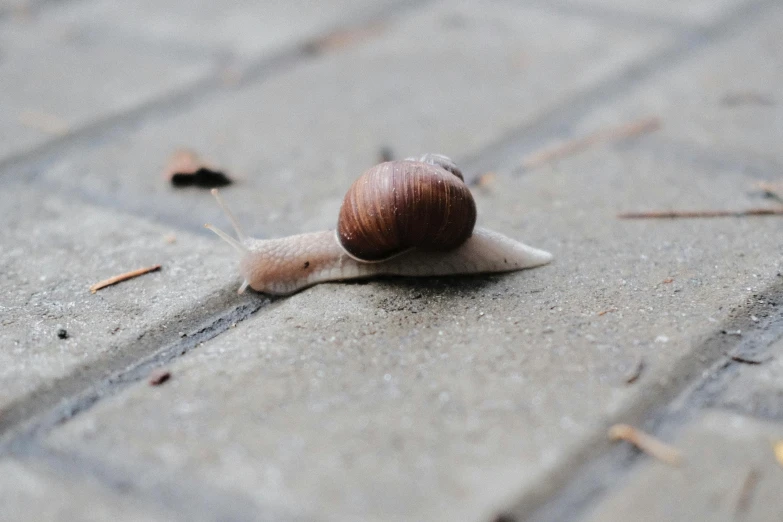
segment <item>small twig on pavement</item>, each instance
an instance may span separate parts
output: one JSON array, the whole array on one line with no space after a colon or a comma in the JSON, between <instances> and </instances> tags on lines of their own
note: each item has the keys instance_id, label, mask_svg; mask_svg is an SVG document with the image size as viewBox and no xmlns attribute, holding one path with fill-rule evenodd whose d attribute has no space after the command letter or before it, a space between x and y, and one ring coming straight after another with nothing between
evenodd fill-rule
<instances>
[{"instance_id":1,"label":"small twig on pavement","mask_svg":"<svg viewBox=\"0 0 783 522\"><path fill-rule=\"evenodd\" d=\"M161 269L161 264L151 266L139 269L128 272L106 279L95 284L90 287L90 292L94 294L99 290L108 286L143 275L152 272L156 271Z\"/></svg>"},{"instance_id":2,"label":"small twig on pavement","mask_svg":"<svg viewBox=\"0 0 783 522\"><path fill-rule=\"evenodd\" d=\"M750 468L741 487L737 501L735 513L738 514L746 512L750 504L754 490L760 479L760 474L756 469Z\"/></svg>"},{"instance_id":3,"label":"small twig on pavement","mask_svg":"<svg viewBox=\"0 0 783 522\"><path fill-rule=\"evenodd\" d=\"M148 380L149 385L154 386L158 386L168 381L171 377L171 372L167 370L159 369L152 372Z\"/></svg>"},{"instance_id":4,"label":"small twig on pavement","mask_svg":"<svg viewBox=\"0 0 783 522\"><path fill-rule=\"evenodd\" d=\"M639 356L633 366L630 370L626 375L624 380L626 384L631 384L635 382L640 377L645 366L645 361L643 357Z\"/></svg>"},{"instance_id":5,"label":"small twig on pavement","mask_svg":"<svg viewBox=\"0 0 783 522\"><path fill-rule=\"evenodd\" d=\"M617 217L621 219L663 219L686 218L704 218L727 217L761 216L778 215L783 215L783 208L752 208L740 211L722 210L688 211L680 211L676 210L668 211L654 211L634 212L620 213Z\"/></svg>"},{"instance_id":6,"label":"small twig on pavement","mask_svg":"<svg viewBox=\"0 0 783 522\"><path fill-rule=\"evenodd\" d=\"M767 196L773 198L779 202L783 203L783 183L758 182L754 185L759 189L762 190Z\"/></svg>"},{"instance_id":7,"label":"small twig on pavement","mask_svg":"<svg viewBox=\"0 0 783 522\"><path fill-rule=\"evenodd\" d=\"M611 440L623 440L635 445L638 449L671 466L679 466L682 459L680 452L675 448L644 432L626 424L616 424L611 426L608 433Z\"/></svg>"},{"instance_id":8,"label":"small twig on pavement","mask_svg":"<svg viewBox=\"0 0 783 522\"><path fill-rule=\"evenodd\" d=\"M770 358L764 359L753 359L737 354L726 353L732 361L745 364L754 365L759 365L771 360Z\"/></svg>"},{"instance_id":9,"label":"small twig on pavement","mask_svg":"<svg viewBox=\"0 0 783 522\"><path fill-rule=\"evenodd\" d=\"M649 117L614 128L601 130L585 136L536 152L524 159L521 166L527 169L537 168L554 160L574 154L589 147L600 143L620 140L656 130L662 125L659 117Z\"/></svg>"}]
</instances>

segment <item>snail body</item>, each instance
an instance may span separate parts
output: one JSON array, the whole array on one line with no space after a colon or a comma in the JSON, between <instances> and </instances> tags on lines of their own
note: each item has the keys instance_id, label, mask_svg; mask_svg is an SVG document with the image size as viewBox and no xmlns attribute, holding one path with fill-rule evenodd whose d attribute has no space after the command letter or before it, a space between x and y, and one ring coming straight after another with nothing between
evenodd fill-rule
<instances>
[{"instance_id":1,"label":"snail body","mask_svg":"<svg viewBox=\"0 0 783 522\"><path fill-rule=\"evenodd\" d=\"M247 237L214 189L213 192L234 226L238 240L210 225L206 226L233 246L241 254L240 271L244 279L240 293L248 287L267 294L286 295L321 282L368 278L384 275L409 276L439 276L513 271L542 265L551 261L552 255L486 229L474 227L476 216L475 203L456 166L445 156L429 154L420 158L382 163L366 171L348 191L340 211L337 230L301 234L278 239L259 240Z\"/></svg>"}]
</instances>

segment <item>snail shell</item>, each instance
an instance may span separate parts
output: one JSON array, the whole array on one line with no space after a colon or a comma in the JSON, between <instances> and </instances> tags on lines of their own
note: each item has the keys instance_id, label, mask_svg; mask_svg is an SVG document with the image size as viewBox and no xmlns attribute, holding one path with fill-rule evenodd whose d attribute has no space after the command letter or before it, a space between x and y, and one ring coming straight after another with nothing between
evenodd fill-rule
<instances>
[{"instance_id":1,"label":"snail shell","mask_svg":"<svg viewBox=\"0 0 783 522\"><path fill-rule=\"evenodd\" d=\"M425 155L420 161L408 160L387 162L374 166L361 175L348 190L339 213L337 232L340 243L347 253L358 260L371 262L384 260L413 248L428 251L445 251L455 249L471 236L476 220L476 204L459 171L445 156ZM450 165L453 170L446 170Z\"/></svg>"}]
</instances>

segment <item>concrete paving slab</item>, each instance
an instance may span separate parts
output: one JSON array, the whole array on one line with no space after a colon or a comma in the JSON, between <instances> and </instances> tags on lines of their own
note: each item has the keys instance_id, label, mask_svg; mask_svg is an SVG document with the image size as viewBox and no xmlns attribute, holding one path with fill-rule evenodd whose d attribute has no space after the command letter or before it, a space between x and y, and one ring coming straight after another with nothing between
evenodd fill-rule
<instances>
[{"instance_id":1,"label":"concrete paving slab","mask_svg":"<svg viewBox=\"0 0 783 522\"><path fill-rule=\"evenodd\" d=\"M102 520L219 521L252 520L262 522L275 522L281 520L302 521L314 519L300 516L292 512L282 513L268 507L250 503L232 493L231 489L205 488L186 477L174 484L161 481L153 469L132 465L121 468L105 466L101 461L46 450L31 442L22 452L0 460L0 498L3 502L0 520Z\"/></svg>"},{"instance_id":2,"label":"concrete paving slab","mask_svg":"<svg viewBox=\"0 0 783 522\"><path fill-rule=\"evenodd\" d=\"M157 509L141 501L111 490L98 480L93 480L71 476L66 478L53 474L43 466L6 457L0 463L0 522L15 522L23 520L50 521L97 521L115 520L119 522L169 520L177 519L176 514Z\"/></svg>"},{"instance_id":3,"label":"concrete paving slab","mask_svg":"<svg viewBox=\"0 0 783 522\"><path fill-rule=\"evenodd\" d=\"M179 339L179 327L187 330L216 312L232 309L237 302L232 280L234 269L212 254L215 243L177 231L174 244L167 243L167 236L175 231L118 212L99 209L6 183L0 208L4 222L0 235L0 286L3 290L0 306L0 322L3 332L0 354L0 435L37 409L33 397L40 395L42 405L55 403L77 389L126 366L161 346L155 343ZM163 270L90 294L89 286L110 276L160 263Z\"/></svg>"},{"instance_id":4,"label":"concrete paving slab","mask_svg":"<svg viewBox=\"0 0 783 522\"><path fill-rule=\"evenodd\" d=\"M760 422L752 418L714 411L691 423L675 444L685 456L684 464L676 469L648 459L632 473L626 484L601 503L587 519L594 522L679 520L742 521L770 521L783 519L783 503L780 498L780 492L783 487L783 468L775 457L772 444L783 439L783 425Z\"/></svg>"},{"instance_id":5,"label":"concrete paving slab","mask_svg":"<svg viewBox=\"0 0 783 522\"><path fill-rule=\"evenodd\" d=\"M728 321L744 320L772 284L781 268L781 247L767 240L780 227L776 220L748 219L627 222L615 218L615 212L665 196L714 205L737 200L737 186L747 182L734 171L688 165L687 179L680 159L647 147L655 140L641 139L624 147L595 149L560 163L558 169L540 169L518 178L513 167L501 169L492 185L476 190L481 223L555 253L555 262L543 268L502 276L321 285L281 301L172 366L172 385L157 389L140 386L107 400L51 434L48 445L113 462L144 462L175 482L180 475L233 490L270 505L295 506L339 520L485 520L531 491L558 485L550 479L562 469L573 469L593 442L605 439L606 425L660 403L722 353L703 340L718 333ZM646 368L637 382L628 386L624 377L641 355Z\"/></svg>"},{"instance_id":6,"label":"concrete paving slab","mask_svg":"<svg viewBox=\"0 0 783 522\"><path fill-rule=\"evenodd\" d=\"M0 160L27 150L101 119L139 106L154 99L190 86L207 77L212 71L213 65L208 57L194 55L184 56L169 52L161 48L143 48L130 40L120 41L90 34L83 17L64 22L59 15L68 12L72 4L66 2L55 11L43 10L34 15L6 17L0 21L0 104L3 109L0 119Z\"/></svg>"},{"instance_id":7,"label":"concrete paving slab","mask_svg":"<svg viewBox=\"0 0 783 522\"><path fill-rule=\"evenodd\" d=\"M783 5L772 1L753 11L743 26L732 31L714 45L690 55L679 63L661 70L648 82L627 94L619 97L617 103L588 115L576 130L581 133L641 117L660 115L664 118L662 134L669 142L673 140L712 150L712 161L728 163L740 158L754 158L767 164L770 171L768 176L779 176L783 153L779 144L783 141L783 98L778 87L783 81L783 40L779 37L783 16ZM707 157L698 161L710 161ZM698 154L691 151L692 157Z\"/></svg>"},{"instance_id":8,"label":"concrete paving slab","mask_svg":"<svg viewBox=\"0 0 783 522\"><path fill-rule=\"evenodd\" d=\"M103 205L116 207L191 229L200 228L204 221L224 221L210 194L170 189L160 173L167 159L177 146L191 147L239 180L224 193L251 234L263 237L334 227L337 211L348 186L365 169L377 162L381 146L390 146L398 157L436 150L456 158L470 156L518 126L535 121L543 113L649 53L664 42L670 33L615 27L579 17L554 14L545 9L500 3L442 2L416 12L381 29L376 37L216 98L177 117L147 124L128 137L50 163L35 175L50 186Z\"/></svg>"},{"instance_id":9,"label":"concrete paving slab","mask_svg":"<svg viewBox=\"0 0 783 522\"><path fill-rule=\"evenodd\" d=\"M391 280L320 286L277 302L249 321L170 365L173 378L158 388L142 382L104 400L48 435L43 453L60 455L68 470L83 468L114 484L114 470L125 470L143 499L154 497L159 483L175 510L220 519L231 513L275 512L274 519L490 520L507 505L554 492L564 475L595 453L609 422L629 420L666 401L734 343L728 324L751 336L763 327L763 314L781 294L781 246L769 239L781 228L775 218L655 222L617 221L615 212L656 205L722 207L758 204L757 196L746 190L752 176L777 160L749 137L751 122L739 122L734 149L703 135L707 129L678 120L676 99L700 86L684 82L675 90L660 89L666 131L611 147L600 147L521 176L516 165L496 163L498 176L476 190L481 223L556 253L555 264L533 271L492 277ZM257 235L275 235L331 226L345 186L388 145L396 151L436 150L469 158L512 128L529 123L658 49L669 33L618 27L615 21L499 2L480 6L443 2L380 29L377 35L259 83L215 98L180 117L146 124L127 141L111 141L28 168L28 179L60 196L43 196L38 189L12 187L2 212L20 216L1 243L14 246L0 256L2 288L20 289L10 300L11 334L23 339L23 350L10 353L9 402L0 404L0 430L11 428L60 396L70 397L108 372L135 362L196 318L254 299L231 296L235 261L220 243L187 236L187 244L165 245L167 270L100 294L101 302L77 297L99 269L115 274L126 258L140 262L157 248L167 227L66 200L75 197L191 228L218 213L206 194L168 189L158 172L174 145L191 145L239 175L239 182L228 198ZM53 345L42 336L66 316L80 337L52 362ZM625 122L638 112L620 104L590 115L582 124ZM121 344L114 344L107 323L130 323ZM638 381L628 385L625 375L641 356L646 363ZM753 50L768 26L743 26ZM773 122L764 119L759 127L775 136ZM31 386L16 379L31 367ZM190 501L208 491L208 500L193 506ZM16 450L38 444L26 436ZM427 33L426 45L410 36ZM710 63L713 49L698 53ZM764 3L777 20L778 7ZM22 168L4 174L24 177ZM713 62L706 74L721 73Z\"/></svg>"},{"instance_id":10,"label":"concrete paving slab","mask_svg":"<svg viewBox=\"0 0 783 522\"><path fill-rule=\"evenodd\" d=\"M99 32L117 32L145 41L229 53L240 60L257 59L307 41L317 35L326 34L331 30L388 11L394 12L395 5L402 7L411 3L398 0L330 0L315 4L306 0L259 2L248 0L234 0L217 2L206 0L195 1L180 0L157 2L149 0L132 0L121 5L108 1L72 3L66 14L68 20L83 20L90 27Z\"/></svg>"}]
</instances>

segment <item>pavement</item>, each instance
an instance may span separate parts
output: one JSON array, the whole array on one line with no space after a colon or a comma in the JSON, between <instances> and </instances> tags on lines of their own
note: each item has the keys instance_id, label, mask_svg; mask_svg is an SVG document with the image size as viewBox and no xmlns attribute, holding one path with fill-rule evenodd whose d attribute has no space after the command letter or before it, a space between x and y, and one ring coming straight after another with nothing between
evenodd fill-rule
<instances>
[{"instance_id":1,"label":"pavement","mask_svg":"<svg viewBox=\"0 0 783 522\"><path fill-rule=\"evenodd\" d=\"M4 222L0 238L0 520L540 521L701 520L783 520L783 436L783 217L750 215L694 219L620 219L621 212L782 208L758 183L783 182L783 5L773 0L641 0L471 1L347 0L277 2L0 0L0 209ZM182 146L192 149L236 180L222 193L252 237L267 238L333 228L346 187L387 149L398 158L434 151L453 157L473 186L481 225L554 253L555 262L540 268L492 276L386 279L318 285L286 298L235 292L240 282L234 251L203 228L205 221L227 229L228 223L206 189L172 187L163 174L167 159ZM617 423L628 424L667 443L682 456L675 467L606 434ZM90 293L91 284L126 271L161 264L161 270Z\"/></svg>"}]
</instances>

